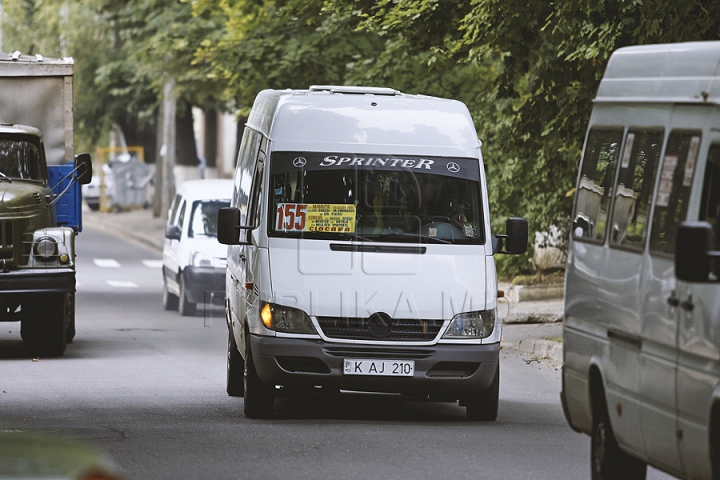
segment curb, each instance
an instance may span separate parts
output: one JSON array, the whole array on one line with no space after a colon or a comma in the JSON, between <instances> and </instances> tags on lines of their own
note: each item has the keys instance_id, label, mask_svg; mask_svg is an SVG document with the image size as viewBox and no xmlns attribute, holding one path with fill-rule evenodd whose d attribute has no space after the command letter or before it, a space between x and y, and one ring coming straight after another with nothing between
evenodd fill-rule
<instances>
[{"instance_id":1,"label":"curb","mask_svg":"<svg viewBox=\"0 0 720 480\"><path fill-rule=\"evenodd\" d=\"M542 323L559 323L563 321L563 317L561 314L545 313L512 313L502 320L504 324Z\"/></svg>"},{"instance_id":2,"label":"curb","mask_svg":"<svg viewBox=\"0 0 720 480\"><path fill-rule=\"evenodd\" d=\"M562 343L547 340L535 339L522 339L517 347L517 349L524 353L536 355L537 359L544 358L551 359L557 361L563 362L563 347Z\"/></svg>"}]
</instances>

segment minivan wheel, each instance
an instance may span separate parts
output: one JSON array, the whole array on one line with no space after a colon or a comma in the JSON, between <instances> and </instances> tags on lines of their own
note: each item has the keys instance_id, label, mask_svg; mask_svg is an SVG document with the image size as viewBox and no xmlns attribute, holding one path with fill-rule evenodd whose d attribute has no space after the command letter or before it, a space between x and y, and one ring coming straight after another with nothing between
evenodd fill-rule
<instances>
[{"instance_id":1,"label":"minivan wheel","mask_svg":"<svg viewBox=\"0 0 720 480\"><path fill-rule=\"evenodd\" d=\"M191 316L195 315L196 311L196 304L191 302L188 299L183 276L181 273L179 284L179 313L183 316Z\"/></svg>"},{"instance_id":2,"label":"minivan wheel","mask_svg":"<svg viewBox=\"0 0 720 480\"><path fill-rule=\"evenodd\" d=\"M247 418L268 418L272 417L274 408L274 386L263 383L258 376L255 369L248 334L246 341L246 356L244 364L244 373L243 377L244 387L244 413Z\"/></svg>"},{"instance_id":3,"label":"minivan wheel","mask_svg":"<svg viewBox=\"0 0 720 480\"><path fill-rule=\"evenodd\" d=\"M227 381L226 390L228 395L234 397L243 397L244 393L244 361L238 350L234 337L233 331L229 328L228 341L227 364Z\"/></svg>"},{"instance_id":4,"label":"minivan wheel","mask_svg":"<svg viewBox=\"0 0 720 480\"><path fill-rule=\"evenodd\" d=\"M605 406L599 409L598 418L594 424L591 439L591 480L607 480L611 479L638 480L646 478L646 464L622 451L617 444L614 436Z\"/></svg>"},{"instance_id":5,"label":"minivan wheel","mask_svg":"<svg viewBox=\"0 0 720 480\"><path fill-rule=\"evenodd\" d=\"M169 292L167 285L167 281L168 280L164 279L163 286L163 294L162 301L164 310L177 310L178 308L179 300L177 296Z\"/></svg>"},{"instance_id":6,"label":"minivan wheel","mask_svg":"<svg viewBox=\"0 0 720 480\"><path fill-rule=\"evenodd\" d=\"M495 421L498 415L499 399L499 387L500 369L498 364L493 381L487 389L479 393L472 394L465 398L466 411L467 419L475 421Z\"/></svg>"}]
</instances>

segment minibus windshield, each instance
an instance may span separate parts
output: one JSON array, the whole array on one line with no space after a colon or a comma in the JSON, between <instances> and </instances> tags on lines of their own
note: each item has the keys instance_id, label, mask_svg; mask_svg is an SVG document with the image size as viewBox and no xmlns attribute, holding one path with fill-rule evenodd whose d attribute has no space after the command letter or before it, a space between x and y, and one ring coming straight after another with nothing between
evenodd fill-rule
<instances>
[{"instance_id":1,"label":"minibus windshield","mask_svg":"<svg viewBox=\"0 0 720 480\"><path fill-rule=\"evenodd\" d=\"M268 231L269 236L280 237L377 242L479 244L484 243L484 237L479 168L478 159L375 155L358 155L326 153L274 152L270 160L270 209Z\"/></svg>"}]
</instances>

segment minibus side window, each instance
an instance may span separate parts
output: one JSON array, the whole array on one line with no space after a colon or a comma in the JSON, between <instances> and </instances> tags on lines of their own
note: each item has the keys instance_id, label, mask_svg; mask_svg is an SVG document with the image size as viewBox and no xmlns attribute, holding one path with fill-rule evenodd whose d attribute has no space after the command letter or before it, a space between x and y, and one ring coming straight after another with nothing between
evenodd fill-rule
<instances>
[{"instance_id":1,"label":"minibus side window","mask_svg":"<svg viewBox=\"0 0 720 480\"><path fill-rule=\"evenodd\" d=\"M720 250L720 145L713 145L710 149L708 156L706 167L699 220L709 222L712 226L714 234L713 237L713 250Z\"/></svg>"},{"instance_id":2,"label":"minibus side window","mask_svg":"<svg viewBox=\"0 0 720 480\"><path fill-rule=\"evenodd\" d=\"M251 198L248 210L248 225L252 226L256 225L259 213L260 201L262 189L262 184L264 161L265 155L261 153L258 159L257 166L252 183L252 187Z\"/></svg>"},{"instance_id":3,"label":"minibus side window","mask_svg":"<svg viewBox=\"0 0 720 480\"><path fill-rule=\"evenodd\" d=\"M633 249L642 250L647 233L650 207L661 150L663 138L663 131L647 132L631 131L626 136L619 169L618 178L615 188L612 221L612 229L610 233L610 243Z\"/></svg>"},{"instance_id":4,"label":"minibus side window","mask_svg":"<svg viewBox=\"0 0 720 480\"><path fill-rule=\"evenodd\" d=\"M679 224L686 216L695 166L701 138L699 132L672 132L669 137L664 158L660 167L660 178L655 199L655 207L653 215L650 245L651 252L674 255L677 231Z\"/></svg>"},{"instance_id":5,"label":"minibus side window","mask_svg":"<svg viewBox=\"0 0 720 480\"><path fill-rule=\"evenodd\" d=\"M262 137L260 133L246 127L243 137L238 157L234 188L234 193L231 206L237 207L241 213L241 223L249 225L246 220L248 213L248 203L250 199L250 193L255 165L259 150Z\"/></svg>"},{"instance_id":6,"label":"minibus side window","mask_svg":"<svg viewBox=\"0 0 720 480\"><path fill-rule=\"evenodd\" d=\"M576 194L576 204L573 219L573 237L602 242L605 234L611 195L623 133L623 129L607 130L594 129L589 133Z\"/></svg>"}]
</instances>

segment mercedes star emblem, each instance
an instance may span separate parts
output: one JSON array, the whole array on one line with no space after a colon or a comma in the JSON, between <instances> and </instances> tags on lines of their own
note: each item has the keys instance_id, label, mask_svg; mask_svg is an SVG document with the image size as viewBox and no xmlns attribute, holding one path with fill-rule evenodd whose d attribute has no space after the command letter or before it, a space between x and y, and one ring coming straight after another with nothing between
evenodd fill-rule
<instances>
[{"instance_id":1,"label":"mercedes star emblem","mask_svg":"<svg viewBox=\"0 0 720 480\"><path fill-rule=\"evenodd\" d=\"M449 162L447 165L448 172L455 173L459 172L460 168L460 167L457 163L453 162Z\"/></svg>"},{"instance_id":2,"label":"mercedes star emblem","mask_svg":"<svg viewBox=\"0 0 720 480\"><path fill-rule=\"evenodd\" d=\"M298 157L293 160L293 165L296 167L300 168L306 165L307 162L305 158L303 157Z\"/></svg>"}]
</instances>

